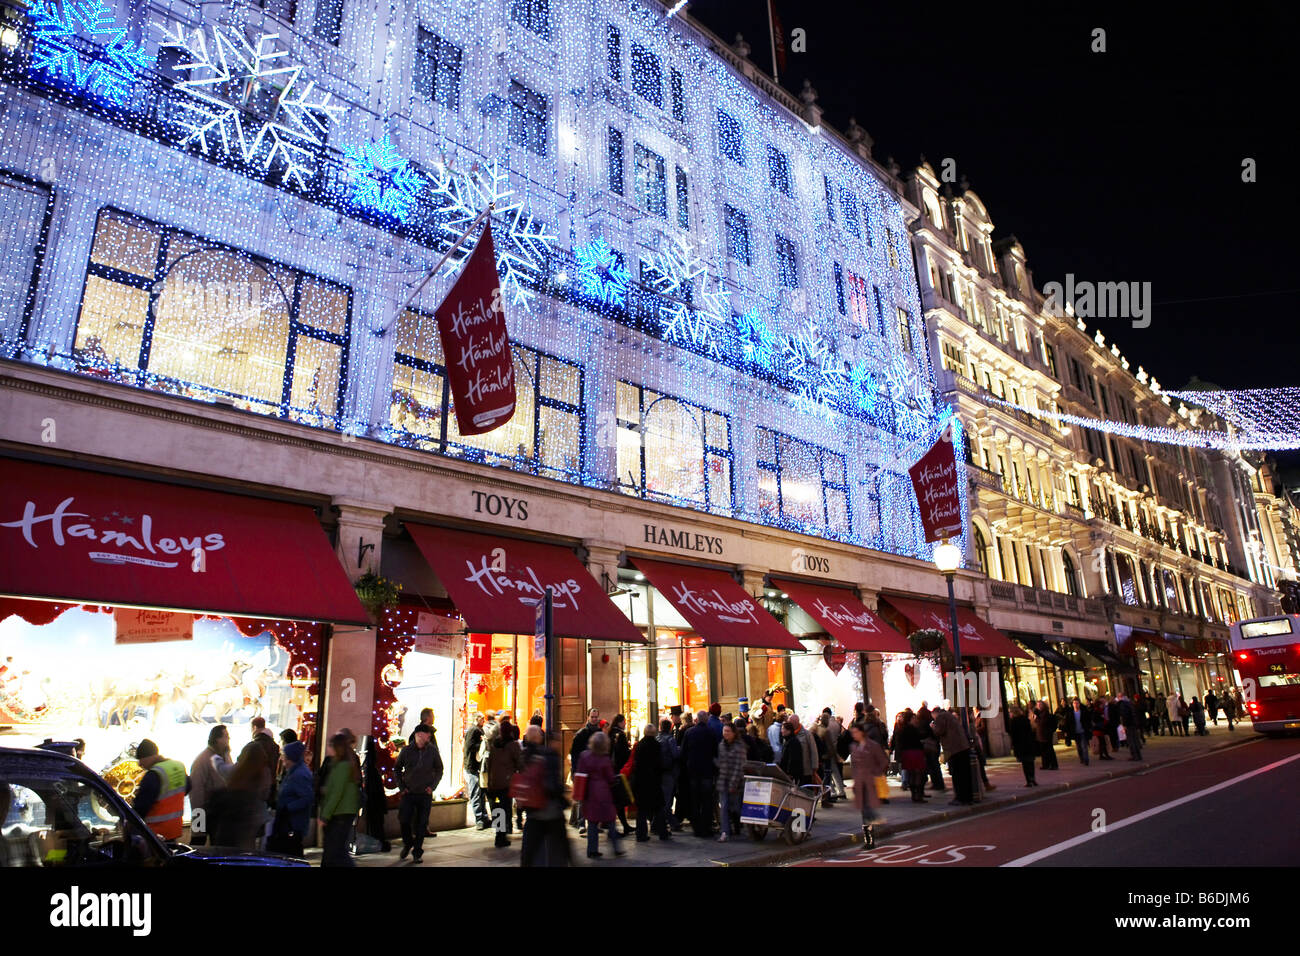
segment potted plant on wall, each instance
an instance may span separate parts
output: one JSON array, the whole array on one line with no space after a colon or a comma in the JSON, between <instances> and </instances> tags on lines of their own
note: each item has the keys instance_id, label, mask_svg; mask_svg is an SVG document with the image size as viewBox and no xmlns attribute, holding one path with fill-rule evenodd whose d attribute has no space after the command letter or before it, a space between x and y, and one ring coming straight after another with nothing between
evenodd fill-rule
<instances>
[{"instance_id":1,"label":"potted plant on wall","mask_svg":"<svg viewBox=\"0 0 1300 956\"><path fill-rule=\"evenodd\" d=\"M396 582L381 576L371 568L358 579L354 585L358 598L371 616L372 620L377 621L380 613L383 609L396 605L402 586Z\"/></svg>"}]
</instances>

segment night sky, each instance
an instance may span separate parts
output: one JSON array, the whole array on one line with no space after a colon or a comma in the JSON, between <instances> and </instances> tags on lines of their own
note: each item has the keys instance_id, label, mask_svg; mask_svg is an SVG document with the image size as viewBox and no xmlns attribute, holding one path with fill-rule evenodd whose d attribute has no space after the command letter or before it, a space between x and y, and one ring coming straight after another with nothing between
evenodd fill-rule
<instances>
[{"instance_id":1,"label":"night sky","mask_svg":"<svg viewBox=\"0 0 1300 956\"><path fill-rule=\"evenodd\" d=\"M1150 328L1134 330L1127 319L1086 320L1169 389L1183 386L1193 375L1228 388L1300 384L1296 363L1300 202L1294 177L1296 7L1237 4L1213 8L1164 5L1150 11L1108 4L966 4L777 1L786 36L799 26L807 30L807 53L790 53L781 84L795 94L811 78L829 123L842 131L853 114L874 140L877 161L892 156L906 171L924 155L936 168L948 156L986 205L996 226L995 239L1015 234L1023 244L1037 288L1052 280L1150 281L1154 303ZM729 42L742 31L759 66L771 72L765 0L693 0L688 12ZM1091 53L1093 27L1105 28L1107 53ZM1257 182L1242 183L1242 160L1257 160Z\"/></svg>"}]
</instances>

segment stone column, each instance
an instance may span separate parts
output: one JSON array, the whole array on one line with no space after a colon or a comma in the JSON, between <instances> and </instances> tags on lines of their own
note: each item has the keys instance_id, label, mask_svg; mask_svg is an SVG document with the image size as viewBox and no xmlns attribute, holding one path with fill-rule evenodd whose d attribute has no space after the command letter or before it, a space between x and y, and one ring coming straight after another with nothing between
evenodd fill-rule
<instances>
[{"instance_id":1,"label":"stone column","mask_svg":"<svg viewBox=\"0 0 1300 956\"><path fill-rule=\"evenodd\" d=\"M605 641L589 642L590 678L588 684L589 706L598 708L607 720L620 711L621 704L621 679L619 645ZM606 586L606 576L610 587L616 584L619 559L623 547L618 543L596 540L585 540L583 544L588 553L588 569L599 585ZM560 684L560 675L556 674L556 683Z\"/></svg>"},{"instance_id":2,"label":"stone column","mask_svg":"<svg viewBox=\"0 0 1300 956\"><path fill-rule=\"evenodd\" d=\"M752 712L767 687L767 650L747 648L744 652L746 657L744 672L746 681L745 692ZM740 565L742 586L746 593L755 598L756 602L761 602L764 592L763 580L768 571L766 567L750 565Z\"/></svg>"},{"instance_id":3,"label":"stone column","mask_svg":"<svg viewBox=\"0 0 1300 956\"><path fill-rule=\"evenodd\" d=\"M327 646L326 681L322 691L322 710L324 722L320 730L325 739L345 726L359 737L372 733L377 642L376 627L335 626ZM337 498L333 502L340 512L336 552L350 581L354 581L369 569L379 570L385 516L393 510L391 505L349 498Z\"/></svg>"}]
</instances>

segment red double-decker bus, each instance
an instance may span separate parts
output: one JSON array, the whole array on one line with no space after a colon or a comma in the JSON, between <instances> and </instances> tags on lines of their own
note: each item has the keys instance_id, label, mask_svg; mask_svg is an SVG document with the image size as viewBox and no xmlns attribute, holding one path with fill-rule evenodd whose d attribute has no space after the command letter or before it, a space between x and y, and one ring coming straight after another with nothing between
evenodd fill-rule
<instances>
[{"instance_id":1,"label":"red double-decker bus","mask_svg":"<svg viewBox=\"0 0 1300 956\"><path fill-rule=\"evenodd\" d=\"M1300 615L1280 615L1241 621L1232 625L1230 638L1233 662L1243 681L1247 711L1257 732L1272 734L1300 730Z\"/></svg>"}]
</instances>

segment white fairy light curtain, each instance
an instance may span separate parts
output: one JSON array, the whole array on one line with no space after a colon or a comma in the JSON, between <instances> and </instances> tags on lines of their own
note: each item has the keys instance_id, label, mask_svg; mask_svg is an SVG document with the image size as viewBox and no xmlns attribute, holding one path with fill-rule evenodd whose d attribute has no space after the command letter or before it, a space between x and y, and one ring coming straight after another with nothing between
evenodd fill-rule
<instances>
[{"instance_id":1,"label":"white fairy light curtain","mask_svg":"<svg viewBox=\"0 0 1300 956\"><path fill-rule=\"evenodd\" d=\"M192 21L101 0L52 0L29 4L18 44L0 53L0 70L15 102L0 115L0 147L19 182L0 177L0 201L21 187L26 209L64 189L80 203L52 235L90 250L81 287L65 294L67 317L42 315L34 286L14 290L26 307L0 313L0 353L203 401L218 401L311 425L634 494L925 557L906 449L933 441L949 411L937 405L906 229L897 198L841 144L758 95L658 3L511 0L501 3L206 4ZM467 241L406 313L400 305L489 203L521 399L509 432L477 440L456 435L431 311L475 242ZM25 214L13 239L50 263L40 214ZM638 393L635 421L615 409L617 382L665 397L658 412ZM752 449L760 425L771 432L771 461L736 460L732 449ZM764 486L762 509L748 513L732 493L740 480Z\"/></svg>"}]
</instances>

